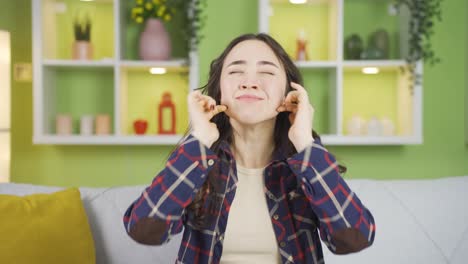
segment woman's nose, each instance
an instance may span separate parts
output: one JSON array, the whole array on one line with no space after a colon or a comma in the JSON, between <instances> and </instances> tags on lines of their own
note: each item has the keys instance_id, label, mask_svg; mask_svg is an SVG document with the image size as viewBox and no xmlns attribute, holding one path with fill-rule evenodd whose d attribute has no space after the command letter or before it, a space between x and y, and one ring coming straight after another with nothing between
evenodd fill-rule
<instances>
[{"instance_id":1,"label":"woman's nose","mask_svg":"<svg viewBox=\"0 0 468 264\"><path fill-rule=\"evenodd\" d=\"M254 84L242 84L241 87L243 89L251 88L252 89L257 89L258 87L258 85Z\"/></svg>"},{"instance_id":2,"label":"woman's nose","mask_svg":"<svg viewBox=\"0 0 468 264\"><path fill-rule=\"evenodd\" d=\"M241 89L245 89L249 88L254 89L258 89L259 86L258 81L257 81L250 79L248 80L246 80L241 83L240 86Z\"/></svg>"}]
</instances>

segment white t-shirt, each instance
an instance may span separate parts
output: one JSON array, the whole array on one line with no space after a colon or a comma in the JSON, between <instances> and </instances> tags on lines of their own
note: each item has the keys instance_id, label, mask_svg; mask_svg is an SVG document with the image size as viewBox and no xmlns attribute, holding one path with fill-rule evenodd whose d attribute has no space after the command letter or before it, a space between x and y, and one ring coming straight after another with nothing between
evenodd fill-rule
<instances>
[{"instance_id":1,"label":"white t-shirt","mask_svg":"<svg viewBox=\"0 0 468 264\"><path fill-rule=\"evenodd\" d=\"M224 237L223 250L221 260L221 264L264 264L281 263L276 239L268 210L267 203L264 191L264 178L263 174L264 168L245 168L237 165L237 172L238 182L235 197L230 209L228 220Z\"/></svg>"}]
</instances>

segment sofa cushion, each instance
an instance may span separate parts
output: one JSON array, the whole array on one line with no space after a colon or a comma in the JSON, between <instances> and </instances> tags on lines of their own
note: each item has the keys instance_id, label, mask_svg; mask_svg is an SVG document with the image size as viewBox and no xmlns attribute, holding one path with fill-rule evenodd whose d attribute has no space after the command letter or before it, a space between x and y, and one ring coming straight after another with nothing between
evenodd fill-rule
<instances>
[{"instance_id":1,"label":"sofa cushion","mask_svg":"<svg viewBox=\"0 0 468 264\"><path fill-rule=\"evenodd\" d=\"M69 188L48 194L41 193L23 196L0 194L0 240L0 263L45 263L95 263L95 255L94 244L87 216L81 200L79 188Z\"/></svg>"}]
</instances>

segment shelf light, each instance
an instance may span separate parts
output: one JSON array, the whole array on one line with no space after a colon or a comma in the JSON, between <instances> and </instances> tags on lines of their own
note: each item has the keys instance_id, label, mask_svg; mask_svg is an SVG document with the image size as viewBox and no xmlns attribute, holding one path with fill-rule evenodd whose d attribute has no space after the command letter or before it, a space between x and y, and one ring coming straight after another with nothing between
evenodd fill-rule
<instances>
[{"instance_id":1,"label":"shelf light","mask_svg":"<svg viewBox=\"0 0 468 264\"><path fill-rule=\"evenodd\" d=\"M290 0L288 1L292 4L304 4L308 1L306 0Z\"/></svg>"},{"instance_id":2,"label":"shelf light","mask_svg":"<svg viewBox=\"0 0 468 264\"><path fill-rule=\"evenodd\" d=\"M150 73L153 74L165 74L167 72L166 68L156 67L154 67L150 69Z\"/></svg>"},{"instance_id":3,"label":"shelf light","mask_svg":"<svg viewBox=\"0 0 468 264\"><path fill-rule=\"evenodd\" d=\"M79 1L86 2L93 2L95 0L81 0Z\"/></svg>"},{"instance_id":4,"label":"shelf light","mask_svg":"<svg viewBox=\"0 0 468 264\"><path fill-rule=\"evenodd\" d=\"M378 74L379 72L379 68L375 67L366 67L362 69L362 73L367 74Z\"/></svg>"}]
</instances>

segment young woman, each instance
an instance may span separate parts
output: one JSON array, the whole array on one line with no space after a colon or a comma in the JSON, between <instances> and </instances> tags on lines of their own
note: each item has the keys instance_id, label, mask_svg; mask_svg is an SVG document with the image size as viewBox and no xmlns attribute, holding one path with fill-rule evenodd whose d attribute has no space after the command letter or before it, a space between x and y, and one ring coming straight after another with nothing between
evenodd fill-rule
<instances>
[{"instance_id":1,"label":"young woman","mask_svg":"<svg viewBox=\"0 0 468 264\"><path fill-rule=\"evenodd\" d=\"M176 263L323 263L321 240L334 254L344 254L359 251L373 244L375 233L374 217L340 175L346 170L322 144L319 136L312 128L314 113L307 91L303 88L301 74L281 46L267 34L247 34L238 37L231 42L219 57L212 62L208 82L201 92L197 90L188 94L188 107L190 115L191 127L188 134L171 154L164 168L128 209L124 217L124 224L129 236L139 243L157 245L165 244L176 234L184 231Z\"/></svg>"}]
</instances>

